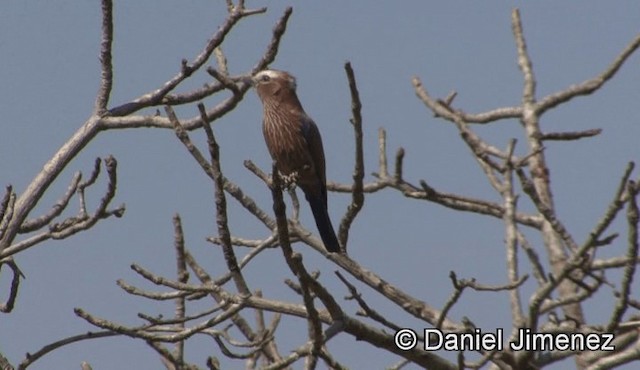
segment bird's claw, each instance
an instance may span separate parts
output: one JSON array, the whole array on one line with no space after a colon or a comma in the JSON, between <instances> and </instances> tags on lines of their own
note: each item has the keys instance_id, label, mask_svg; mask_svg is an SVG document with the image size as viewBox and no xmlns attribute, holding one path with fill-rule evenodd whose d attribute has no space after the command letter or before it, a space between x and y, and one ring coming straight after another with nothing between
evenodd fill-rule
<instances>
[{"instance_id":1,"label":"bird's claw","mask_svg":"<svg viewBox=\"0 0 640 370\"><path fill-rule=\"evenodd\" d=\"M280 173L279 174L280 177L282 181L282 187L286 190L291 190L295 189L299 176L297 171L295 171L287 175Z\"/></svg>"}]
</instances>

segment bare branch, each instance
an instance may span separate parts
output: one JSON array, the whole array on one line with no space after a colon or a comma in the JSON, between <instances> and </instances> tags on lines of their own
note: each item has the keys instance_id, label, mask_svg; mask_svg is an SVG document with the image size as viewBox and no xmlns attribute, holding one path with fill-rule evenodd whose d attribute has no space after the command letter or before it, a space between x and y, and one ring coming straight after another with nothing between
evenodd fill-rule
<instances>
[{"instance_id":1,"label":"bare branch","mask_svg":"<svg viewBox=\"0 0 640 370\"><path fill-rule=\"evenodd\" d=\"M188 283L189 277L185 260L185 246L184 235L180 216L177 214L173 216L174 232L174 246L176 250L177 276L179 283ZM176 325L178 330L185 330L185 325L184 321L186 316L186 304L185 295L179 295L176 299L175 319L179 321ZM184 364L184 341L176 342L174 353L175 357L178 361L177 365L178 367Z\"/></svg>"},{"instance_id":2,"label":"bare branch","mask_svg":"<svg viewBox=\"0 0 640 370\"><path fill-rule=\"evenodd\" d=\"M217 286L211 277L197 262L190 254L188 251L185 251L185 259L190 268L204 285L216 287ZM255 341L257 337L256 333L252 329L243 317L239 314L230 317L233 323L248 340ZM209 293L216 302L226 304L234 299L234 297L228 294L221 289L217 288L210 291ZM264 355L272 362L280 360L282 358L274 346L264 346L261 350ZM238 300L238 303L246 304L251 301L251 297L243 296L241 300ZM283 313L289 312L286 309ZM252 306L255 308L262 308L260 307Z\"/></svg>"},{"instance_id":3,"label":"bare branch","mask_svg":"<svg viewBox=\"0 0 640 370\"><path fill-rule=\"evenodd\" d=\"M579 96L589 95L599 89L609 80L615 75L622 65L640 46L640 34L634 39L628 45L602 73L591 79L570 87L559 92L548 95L539 101L537 108L538 112L541 114L548 110Z\"/></svg>"},{"instance_id":4,"label":"bare branch","mask_svg":"<svg viewBox=\"0 0 640 370\"><path fill-rule=\"evenodd\" d=\"M629 181L627 188L630 195L627 213L627 219L629 230L627 256L628 262L624 269L621 290L619 297L606 330L608 332L613 332L621 321L624 314L628 307L628 302L631 292L631 285L633 281L637 265L636 261L638 257L638 226L640 217L636 198L639 191L635 189L635 185L633 181Z\"/></svg>"},{"instance_id":5,"label":"bare branch","mask_svg":"<svg viewBox=\"0 0 640 370\"><path fill-rule=\"evenodd\" d=\"M219 148L212 130L208 123L204 123L203 128L207 137L208 147L211 159L211 167L215 189L216 217L219 234L223 242L222 247L225 260L227 263L227 267L232 274L234 280L237 288L240 294L247 296L251 294L246 282L238 266L237 260L231 244L230 235L228 224L226 199L224 193L224 179L221 172L220 161ZM198 105L203 122L207 122L206 111L203 104Z\"/></svg>"},{"instance_id":6,"label":"bare branch","mask_svg":"<svg viewBox=\"0 0 640 370\"><path fill-rule=\"evenodd\" d=\"M464 290L468 285L464 284L460 284L454 271L450 271L449 277L452 281L454 287L454 291L445 304L437 319L436 323L434 325L437 329L442 329L442 325L444 320L453 306L457 303L462 294Z\"/></svg>"},{"instance_id":7,"label":"bare branch","mask_svg":"<svg viewBox=\"0 0 640 370\"><path fill-rule=\"evenodd\" d=\"M578 247L573 238L564 225L556 216L554 211L548 204L549 199L547 196L547 201L543 200L536 189L535 183L528 179L523 171L519 169L516 172L520 180L523 190L529 197L538 210L544 217L555 233L557 233L572 252L578 251Z\"/></svg>"},{"instance_id":8,"label":"bare branch","mask_svg":"<svg viewBox=\"0 0 640 370\"><path fill-rule=\"evenodd\" d=\"M362 105L360 99L353 70L350 63L346 62L345 69L348 80L352 103L352 117L350 121L353 126L355 143L355 166L353 174L353 187L352 200L342 221L339 228L338 237L343 248L346 252L350 227L362 208L364 203L363 184L364 173L365 169L364 165L362 121L361 110Z\"/></svg>"},{"instance_id":9,"label":"bare branch","mask_svg":"<svg viewBox=\"0 0 640 370\"><path fill-rule=\"evenodd\" d=\"M496 203L473 198L450 193L441 192L426 184L426 182L421 183L422 189L413 186L405 182L394 188L397 188L402 191L404 195L411 198L427 200L441 205L451 209L477 213L488 215L498 218L504 217L504 207ZM539 217L517 212L515 218L518 223L538 229L541 227L541 221Z\"/></svg>"},{"instance_id":10,"label":"bare branch","mask_svg":"<svg viewBox=\"0 0 640 370\"><path fill-rule=\"evenodd\" d=\"M385 178L389 177L387 163L386 139L386 132L383 128L379 128L378 133L378 147L379 155L378 153L379 167L379 174L377 177Z\"/></svg>"},{"instance_id":11,"label":"bare branch","mask_svg":"<svg viewBox=\"0 0 640 370\"><path fill-rule=\"evenodd\" d=\"M217 234L206 239L221 247L227 268L212 276L187 249L179 215L173 217L176 277L165 277L135 264L130 267L144 279L161 287L157 291L142 289L119 280L117 284L130 294L161 302L171 300L176 312L167 318L157 313L138 313L143 325L130 326L100 318L78 308L75 314L96 327L105 328L104 336L124 335L146 341L168 369L196 369L186 361L185 341L198 334L209 339L226 358L245 360L245 368L284 369L305 358L305 368L345 368L324 345L338 334L347 335L405 359L394 367L400 368L411 362L422 368L452 370L466 368L533 369L573 356L579 369L613 366L638 358L639 317L627 314L632 309L640 310L640 302L631 296L638 257L638 183L630 180L634 163L629 164L608 209L582 245L578 245L554 206L549 167L546 162L544 140L574 140L599 135L601 129L543 133L539 124L542 113L577 96L590 94L602 86L640 45L639 35L601 75L536 101L536 81L518 10L512 12L512 26L523 83L521 102L518 107L502 107L471 115L454 106L455 91L442 99L432 98L417 77L412 80L416 95L434 115L452 123L502 200L495 202L438 190L424 179L412 184L403 162L409 152L400 147L395 154L395 168L389 173L385 130L378 130L378 171L371 182L365 183L362 104L351 63L344 64L350 92L355 152L352 184L327 183L329 191L350 193L351 201L338 229L339 242L346 251L352 224L363 208L365 195L390 188L409 198L429 201L451 209L499 218L503 221L507 279L504 285L488 285L449 274L455 290L441 311L409 294L345 255L328 254L319 239L299 224L297 195L290 189L293 206L291 218L287 219L280 176L270 176L249 161L244 164L271 189L275 217L258 206L238 185L225 178L220 167L220 150L211 124L236 108L250 87L247 78L273 63L293 9L287 8L273 28L270 44L252 69L233 76L221 45L242 18L264 12L265 8L248 10L243 0L225 0L228 15L197 56L179 63L179 71L156 89L108 111L113 81L112 49L113 27L112 0L102 0L101 79L92 115L47 164L19 198L9 187L0 202L0 267L10 266L13 278L6 302L0 302L0 311L12 311L22 274L11 256L49 239L62 239L93 226L98 220L123 214L125 208L108 209L116 194L116 160L110 157L104 162L109 183L95 212L88 211L85 190L97 181L102 167L99 161L86 182L77 173L62 198L42 215L29 219L30 213L62 170L100 131L140 127L171 128L214 185ZM599 355L575 351L479 351L471 361L469 351L459 351L455 360L444 359L435 352L423 350L420 345L406 351L399 348L392 333L401 327L370 306L344 272L370 287L410 316L449 333L468 333L476 328L472 318L450 319L450 313L465 289L509 295L513 329L528 327L535 333L616 333L616 351ZM279 247L294 278L288 284L301 297L298 304L264 297L259 289L252 294L245 279L246 266L268 248ZM307 270L309 263L291 247L296 242L306 243L342 269L335 272L351 294L344 299L357 301L358 316L351 317L321 282L319 272ZM515 156L515 139L505 148L491 144L471 129L474 125L518 118L529 150L520 157ZM262 240L231 234L228 222L227 193L268 229ZM605 287L618 299L608 322L597 326L586 322L581 307ZM281 316L307 323L308 333L285 357L279 354L275 336ZM613 243L618 234L608 229L627 204L628 247L625 255L595 260L597 249ZM521 297L528 275L521 273L519 248L523 248L537 282L527 312ZM218 93L218 104L207 109L199 103L197 115L179 120L172 106L198 102ZM25 368L44 354L73 342L96 337L92 333L60 340L25 358L20 368ZM190 76L207 71L210 77L204 86L184 92L177 91ZM533 214L519 211L519 193L513 181L514 172L535 208ZM209 158L192 141L188 132L202 127L207 139ZM81 210L76 215L55 223L77 193ZM543 241L545 249L530 245L521 226L525 225ZM166 115L135 115L139 110L164 105ZM611 268L624 272L620 286L609 281ZM220 369L218 359L209 356L206 367ZM193 303L206 306L192 312L186 308ZM247 247L238 261L237 247ZM16 242L19 233L31 233ZM269 328L265 323L267 314L272 318ZM426 339L417 334L418 345ZM244 320L248 313L256 322ZM198 281L190 281L190 272Z\"/></svg>"},{"instance_id":12,"label":"bare branch","mask_svg":"<svg viewBox=\"0 0 640 370\"><path fill-rule=\"evenodd\" d=\"M417 299L408 294L397 287L389 283L374 273L362 267L355 261L343 255L333 256L328 257L344 269L355 278L364 283L413 316L430 324L435 325L441 314L439 310L435 309L425 302ZM459 331L464 328L462 325L446 318L442 325L443 330Z\"/></svg>"},{"instance_id":13,"label":"bare branch","mask_svg":"<svg viewBox=\"0 0 640 370\"><path fill-rule=\"evenodd\" d=\"M80 206L79 217L86 217L88 213L87 211L86 204L85 189L93 185L97 180L101 171L101 158L96 158L94 162L94 168L90 176L87 180L81 182L78 185L77 194L78 192Z\"/></svg>"},{"instance_id":14,"label":"bare branch","mask_svg":"<svg viewBox=\"0 0 640 370\"><path fill-rule=\"evenodd\" d=\"M2 238L10 221L13 216L13 211L15 203L16 196L11 185L5 187L5 192L1 201L0 202L0 238Z\"/></svg>"},{"instance_id":15,"label":"bare branch","mask_svg":"<svg viewBox=\"0 0 640 370\"><path fill-rule=\"evenodd\" d=\"M279 47L282 37L285 33L289 18L293 11L292 7L287 7L284 12L282 16L276 24L273 29L273 35L270 43L268 46L266 51L260 61L253 67L251 75L253 75L269 66L275 59L278 52Z\"/></svg>"},{"instance_id":16,"label":"bare branch","mask_svg":"<svg viewBox=\"0 0 640 370\"><path fill-rule=\"evenodd\" d=\"M218 67L218 68L223 75L228 76L229 74L228 67L228 63L225 55L220 45L218 48L214 49L214 56L215 56Z\"/></svg>"},{"instance_id":17,"label":"bare branch","mask_svg":"<svg viewBox=\"0 0 640 370\"><path fill-rule=\"evenodd\" d=\"M60 200L54 204L49 212L34 219L29 220L25 220L20 229L20 233L28 233L40 229L62 213L67 206L71 198L75 193L82 178L82 174L78 172L74 176L66 192Z\"/></svg>"},{"instance_id":18,"label":"bare branch","mask_svg":"<svg viewBox=\"0 0 640 370\"><path fill-rule=\"evenodd\" d=\"M255 12L249 13L242 9L235 7L217 31L207 43L202 51L191 62L183 61L181 68L179 73L165 83L162 87L141 96L129 103L112 108L109 112L111 116L120 117L129 115L143 108L154 106L161 104L173 104L169 101L163 101L164 97L173 90L186 79L195 71L201 68L209 59L215 49L221 45L227 35L239 20L248 15L255 14ZM262 12L267 11L263 7Z\"/></svg>"},{"instance_id":19,"label":"bare branch","mask_svg":"<svg viewBox=\"0 0 640 370\"><path fill-rule=\"evenodd\" d=\"M271 185L271 178L268 174L264 172L259 168L250 160L245 160L244 162L244 166L255 175L263 181L266 185L270 187Z\"/></svg>"},{"instance_id":20,"label":"bare branch","mask_svg":"<svg viewBox=\"0 0 640 370\"><path fill-rule=\"evenodd\" d=\"M475 114L467 114L461 110L456 110L449 106L447 101L432 98L424 87L420 79L416 76L413 76L412 81L417 97L432 111L436 117L441 117L453 123L458 116L463 121L469 123L483 124L505 119L519 118L522 114L522 107L515 107L499 108L485 113Z\"/></svg>"},{"instance_id":21,"label":"bare branch","mask_svg":"<svg viewBox=\"0 0 640 370\"><path fill-rule=\"evenodd\" d=\"M635 162L629 162L621 178L613 199L610 203L605 213L597 225L593 228L584 244L585 245L596 245L602 234L610 225L624 205L629 199L629 194L627 191L627 184L635 166Z\"/></svg>"},{"instance_id":22,"label":"bare branch","mask_svg":"<svg viewBox=\"0 0 640 370\"><path fill-rule=\"evenodd\" d=\"M346 299L355 299L359 305L361 307L362 311L361 315L370 318L395 331L401 330L401 327L389 321L381 314L372 308L366 302L353 284L350 283L339 271L335 271L335 273L338 277L347 287L351 295Z\"/></svg>"},{"instance_id":23,"label":"bare branch","mask_svg":"<svg viewBox=\"0 0 640 370\"><path fill-rule=\"evenodd\" d=\"M28 353L23 361L18 366L17 370L23 370L47 354L64 346L86 340L117 336L121 334L106 330L107 331L91 332L86 332L88 333L73 336L62 339L47 345L34 353Z\"/></svg>"},{"instance_id":24,"label":"bare branch","mask_svg":"<svg viewBox=\"0 0 640 370\"><path fill-rule=\"evenodd\" d=\"M108 180L107 189L96 209L91 215L87 215L84 205L83 195L80 194L81 210L77 216L70 217L60 222L50 224L49 230L38 234L14 244L5 249L0 252L0 259L10 256L29 248L48 239L63 239L73 235L78 232L92 228L99 220L114 216L119 218L123 216L126 207L123 205L111 210L107 209L115 196L117 183L117 161L111 155L105 159L105 166L107 170ZM40 218L29 224L32 226L41 222ZM50 213L43 217L49 217Z\"/></svg>"},{"instance_id":25,"label":"bare branch","mask_svg":"<svg viewBox=\"0 0 640 370\"><path fill-rule=\"evenodd\" d=\"M547 282L546 274L538 254L532 247L527 240L523 234L518 229L517 233L518 243L525 252L531 264L534 276L538 282L539 286Z\"/></svg>"},{"instance_id":26,"label":"bare branch","mask_svg":"<svg viewBox=\"0 0 640 370\"><path fill-rule=\"evenodd\" d=\"M622 351L612 354L608 356L599 358L589 369L611 369L615 368L620 367L625 364L638 361L638 352L640 352L640 338L637 338L635 342Z\"/></svg>"},{"instance_id":27,"label":"bare branch","mask_svg":"<svg viewBox=\"0 0 640 370\"><path fill-rule=\"evenodd\" d=\"M235 94L241 94L240 90L234 80L230 79L228 75L224 74L224 72L220 72L212 67L207 67L207 73L209 74L222 84L225 88L231 91ZM206 114L203 118L206 119ZM216 50L220 50L218 47ZM216 53L217 56L220 53ZM207 122L206 120L202 122Z\"/></svg>"},{"instance_id":28,"label":"bare branch","mask_svg":"<svg viewBox=\"0 0 640 370\"><path fill-rule=\"evenodd\" d=\"M278 234L282 251L286 261L292 271L300 281L302 286L302 281L309 286L309 289L314 292L323 303L329 312L333 320L338 321L344 316L342 310L333 297L329 294L327 290L311 277L302 263L302 257L299 253L294 253L290 244L288 228L286 216L286 207L282 197L281 182L280 176L273 175L273 184L271 190L273 201L273 207L276 218ZM273 169L273 174L277 173L277 169L274 162ZM334 255L329 253L327 255Z\"/></svg>"},{"instance_id":29,"label":"bare branch","mask_svg":"<svg viewBox=\"0 0 640 370\"><path fill-rule=\"evenodd\" d=\"M518 65L524 76L523 107L523 115L527 115L527 111L535 102L535 88L536 84L532 66L531 60L528 54L522 27L519 10L515 8L512 13L512 29L516 43L518 58Z\"/></svg>"},{"instance_id":30,"label":"bare branch","mask_svg":"<svg viewBox=\"0 0 640 370\"><path fill-rule=\"evenodd\" d=\"M24 278L24 276L15 262L11 257L0 260L0 271L3 265L7 265L12 271L12 278L9 293L7 300L3 303L0 302L0 312L7 313L11 312L13 310L18 292L20 283L20 277Z\"/></svg>"},{"instance_id":31,"label":"bare branch","mask_svg":"<svg viewBox=\"0 0 640 370\"><path fill-rule=\"evenodd\" d=\"M511 158L515 149L516 139L511 139L507 150L508 156L504 163L504 172L503 181L499 190L504 200L504 207L505 211L503 220L505 225L505 239L507 270L508 279L511 284L516 283L519 279L518 257L517 253L518 249L518 232L515 218L517 203L517 197L514 193L513 186L513 162ZM511 311L514 327L521 327L524 323L524 318L522 304L519 291L515 289L509 290L511 307Z\"/></svg>"},{"instance_id":32,"label":"bare branch","mask_svg":"<svg viewBox=\"0 0 640 370\"><path fill-rule=\"evenodd\" d=\"M199 334L205 329L212 327L227 320L238 313L245 306L241 303L229 305L225 310L216 316L195 325L190 328L177 332L157 333L149 330L155 325L146 325L138 327L129 327L96 317L79 308L73 309L76 315L95 326L135 338L140 338L145 340L175 343L189 338L194 335Z\"/></svg>"},{"instance_id":33,"label":"bare branch","mask_svg":"<svg viewBox=\"0 0 640 370\"><path fill-rule=\"evenodd\" d=\"M541 135L541 140L546 141L552 140L561 141L565 141L578 140L583 138L597 136L602 132L602 129L593 129L589 130L580 131L572 132L568 132L546 133Z\"/></svg>"},{"instance_id":34,"label":"bare branch","mask_svg":"<svg viewBox=\"0 0 640 370\"><path fill-rule=\"evenodd\" d=\"M96 116L92 116L72 136L51 158L44 166L45 170L38 173L30 183L26 190L18 197L13 208L14 212L0 240L0 258L10 254L6 250L13 242L15 237L24 221L29 213L38 202L50 185L57 177L71 160L96 136L99 131L100 118Z\"/></svg>"},{"instance_id":35,"label":"bare branch","mask_svg":"<svg viewBox=\"0 0 640 370\"><path fill-rule=\"evenodd\" d=\"M94 115L101 116L106 113L110 94L112 89L113 81L112 51L113 33L113 5L112 0L101 0L102 16L102 35L100 55L101 71L100 87L96 99L94 109Z\"/></svg>"}]
</instances>

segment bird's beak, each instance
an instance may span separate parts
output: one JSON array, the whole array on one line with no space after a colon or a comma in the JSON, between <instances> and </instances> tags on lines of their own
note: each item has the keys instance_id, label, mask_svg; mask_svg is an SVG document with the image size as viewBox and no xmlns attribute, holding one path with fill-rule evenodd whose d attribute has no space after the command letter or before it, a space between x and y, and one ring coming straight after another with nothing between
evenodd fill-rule
<instances>
[{"instance_id":1,"label":"bird's beak","mask_svg":"<svg viewBox=\"0 0 640 370\"><path fill-rule=\"evenodd\" d=\"M245 76L242 78L242 82L249 84L250 86L254 86L255 84L255 80L254 82L253 76Z\"/></svg>"}]
</instances>

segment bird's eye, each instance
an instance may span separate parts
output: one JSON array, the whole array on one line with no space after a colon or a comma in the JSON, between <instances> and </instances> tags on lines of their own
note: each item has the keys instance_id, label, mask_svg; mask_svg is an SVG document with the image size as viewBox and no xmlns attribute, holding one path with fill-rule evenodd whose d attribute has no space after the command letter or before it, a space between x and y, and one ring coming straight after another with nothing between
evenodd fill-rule
<instances>
[{"instance_id":1,"label":"bird's eye","mask_svg":"<svg viewBox=\"0 0 640 370\"><path fill-rule=\"evenodd\" d=\"M260 77L260 79L262 82L266 82L270 81L271 77L265 74Z\"/></svg>"}]
</instances>

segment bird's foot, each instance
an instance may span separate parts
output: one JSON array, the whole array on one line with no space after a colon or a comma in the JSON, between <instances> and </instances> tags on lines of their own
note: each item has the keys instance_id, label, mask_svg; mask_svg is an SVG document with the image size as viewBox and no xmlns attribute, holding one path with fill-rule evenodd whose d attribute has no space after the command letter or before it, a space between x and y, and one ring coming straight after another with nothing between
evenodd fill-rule
<instances>
[{"instance_id":1,"label":"bird's foot","mask_svg":"<svg viewBox=\"0 0 640 370\"><path fill-rule=\"evenodd\" d=\"M294 171L287 175L280 173L279 174L280 177L282 181L282 185L285 190L291 190L295 189L299 176L297 171Z\"/></svg>"}]
</instances>

